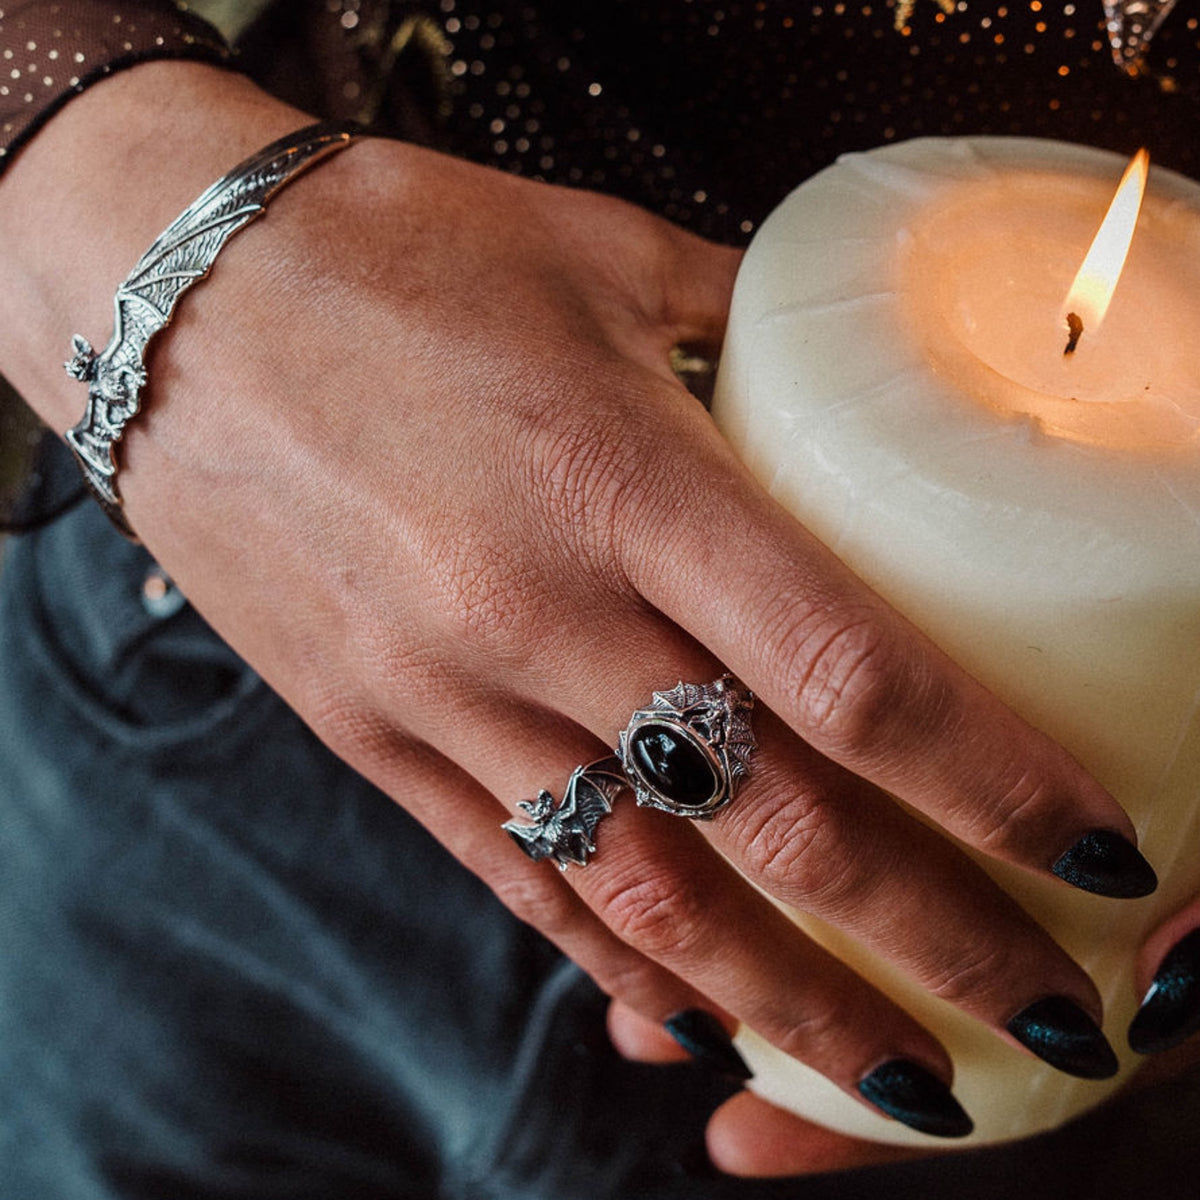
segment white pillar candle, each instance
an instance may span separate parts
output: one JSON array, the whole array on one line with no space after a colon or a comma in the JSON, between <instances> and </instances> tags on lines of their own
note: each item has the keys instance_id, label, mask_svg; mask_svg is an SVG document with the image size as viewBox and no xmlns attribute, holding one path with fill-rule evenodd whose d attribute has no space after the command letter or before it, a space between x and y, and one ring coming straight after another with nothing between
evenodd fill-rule
<instances>
[{"instance_id":1,"label":"white pillar candle","mask_svg":"<svg viewBox=\"0 0 1200 1200\"><path fill-rule=\"evenodd\" d=\"M1135 902L1100 898L983 859L983 864L1094 977L1105 1001L1105 1030L1122 1060L1122 1076L1102 1083L1073 1079L1046 1066L918 986L838 932L798 915L798 922L937 1033L956 1061L955 1092L976 1122L975 1142L1000 1141L1052 1127L1109 1096L1137 1065L1124 1034L1137 1005L1132 980L1133 955L1145 932L1200 889L1200 206L1200 186L1155 169L1126 268L1102 329L1086 329L1075 354L1064 359L1063 301L1108 206L1125 161L1089 148L1023 139L918 140L844 158L796 190L760 228L738 278L714 404L717 423L770 491L867 581L1004 700L1074 753L1122 801L1162 882L1155 896ZM878 1140L928 1144L931 1139L877 1115L745 1029L737 1037L762 1096L832 1128Z\"/></svg>"}]
</instances>

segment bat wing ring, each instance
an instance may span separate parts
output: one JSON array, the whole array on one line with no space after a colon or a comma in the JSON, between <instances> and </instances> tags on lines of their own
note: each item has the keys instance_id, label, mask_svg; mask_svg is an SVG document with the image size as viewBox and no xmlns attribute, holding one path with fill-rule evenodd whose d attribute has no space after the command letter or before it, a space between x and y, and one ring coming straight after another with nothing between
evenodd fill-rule
<instances>
[{"instance_id":1,"label":"bat wing ring","mask_svg":"<svg viewBox=\"0 0 1200 1200\"><path fill-rule=\"evenodd\" d=\"M611 812L613 801L621 790L629 786L618 759L611 756L574 770L567 784L562 802L557 805L551 793L542 789L535 801L521 801L517 803L532 819L532 824L511 820L502 825L521 849L533 860L552 859L563 871L571 864L585 866L595 851L594 832L600 821Z\"/></svg>"},{"instance_id":2,"label":"bat wing ring","mask_svg":"<svg viewBox=\"0 0 1200 1200\"><path fill-rule=\"evenodd\" d=\"M616 795L630 787L639 805L694 819L708 819L730 802L750 773L750 759L757 747L751 724L753 693L729 674L708 685L681 683L669 691L654 694L651 706L637 710L620 736L617 754L574 769L560 804L544 788L533 801L518 802L532 823L512 819L502 826L533 861L550 858L564 871L570 864L585 866L596 849L594 835L598 823L611 812Z\"/></svg>"}]
</instances>

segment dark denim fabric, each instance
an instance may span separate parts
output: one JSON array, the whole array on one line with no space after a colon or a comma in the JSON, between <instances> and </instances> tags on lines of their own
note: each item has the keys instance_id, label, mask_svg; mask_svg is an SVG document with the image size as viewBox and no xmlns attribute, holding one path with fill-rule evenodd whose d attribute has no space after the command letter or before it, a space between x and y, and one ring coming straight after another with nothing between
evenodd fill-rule
<instances>
[{"instance_id":1,"label":"dark denim fabric","mask_svg":"<svg viewBox=\"0 0 1200 1200\"><path fill-rule=\"evenodd\" d=\"M179 598L142 599L149 556L111 533L99 511L86 504L48 530L13 543L4 572L0 625L0 1197L352 1197L677 1195L681 1156L696 1152L707 1096L704 1081L624 1066L604 1044L601 999L576 969L508 913L395 805L339 763ZM611 1113L644 1120L654 1109L681 1115L669 1137L658 1122L650 1164L640 1138L625 1143Z\"/></svg>"},{"instance_id":2,"label":"dark denim fabric","mask_svg":"<svg viewBox=\"0 0 1200 1200\"><path fill-rule=\"evenodd\" d=\"M176 594L143 598L150 558L118 537L90 503L10 547L0 594L0 1197L4 1200L483 1200L853 1200L866 1196L979 1198L1193 1196L1200 1155L1195 1145L1196 1084L1187 1081L1026 1145L891 1169L789 1183L743 1183L714 1177L700 1150L705 1115L729 1090L690 1066L661 1069L622 1063L603 1035L604 1000L578 971L503 908L397 807L337 761Z\"/></svg>"}]
</instances>

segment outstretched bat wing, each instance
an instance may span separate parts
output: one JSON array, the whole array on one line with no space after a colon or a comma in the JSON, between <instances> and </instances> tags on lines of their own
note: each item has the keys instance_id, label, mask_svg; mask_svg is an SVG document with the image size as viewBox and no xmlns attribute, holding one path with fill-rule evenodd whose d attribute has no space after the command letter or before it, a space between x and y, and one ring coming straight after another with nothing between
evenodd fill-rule
<instances>
[{"instance_id":1,"label":"outstretched bat wing","mask_svg":"<svg viewBox=\"0 0 1200 1200\"><path fill-rule=\"evenodd\" d=\"M525 853L536 861L551 857L563 871L569 864L586 865L590 854L595 852L594 831L600 820L610 812L616 795L628 784L615 760L609 759L590 766L576 768L568 782L562 803L555 810L550 807L552 799L544 792L535 805L523 805L536 819L530 826L511 821L503 825Z\"/></svg>"},{"instance_id":2,"label":"outstretched bat wing","mask_svg":"<svg viewBox=\"0 0 1200 1200\"><path fill-rule=\"evenodd\" d=\"M295 173L296 156L309 154L312 146L302 143L282 145L279 152L252 171L246 164L213 185L173 222L146 252L116 293L113 336L100 355L78 334L73 341L73 355L66 365L70 374L89 383L88 405L83 419L66 434L68 442L85 468L85 475L109 511L119 506L116 492L113 447L140 406L140 390L145 381L145 359L148 343L171 319L178 300L191 284L205 276L223 243L262 212L270 196Z\"/></svg>"},{"instance_id":3,"label":"outstretched bat wing","mask_svg":"<svg viewBox=\"0 0 1200 1200\"><path fill-rule=\"evenodd\" d=\"M262 212L268 199L283 178L287 160L282 154L277 162L244 180L241 185L218 194L219 183L204 193L166 229L142 257L115 295L114 334L97 365L105 364L111 372L127 368L141 369L141 358L148 340L170 322L178 299L189 286L207 274L223 243Z\"/></svg>"}]
</instances>

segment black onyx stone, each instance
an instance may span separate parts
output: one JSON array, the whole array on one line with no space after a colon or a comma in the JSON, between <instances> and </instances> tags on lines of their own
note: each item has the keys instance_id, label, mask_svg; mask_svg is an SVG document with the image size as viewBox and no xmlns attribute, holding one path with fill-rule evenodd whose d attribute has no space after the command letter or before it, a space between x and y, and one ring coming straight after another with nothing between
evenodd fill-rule
<instances>
[{"instance_id":1,"label":"black onyx stone","mask_svg":"<svg viewBox=\"0 0 1200 1200\"><path fill-rule=\"evenodd\" d=\"M713 766L701 749L676 729L666 725L647 723L635 730L628 740L628 751L637 772L650 788L672 803L687 808L700 808L707 804L718 790L719 778Z\"/></svg>"}]
</instances>

